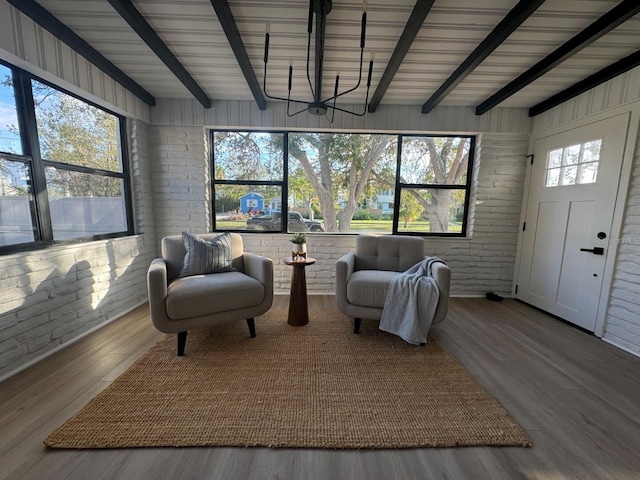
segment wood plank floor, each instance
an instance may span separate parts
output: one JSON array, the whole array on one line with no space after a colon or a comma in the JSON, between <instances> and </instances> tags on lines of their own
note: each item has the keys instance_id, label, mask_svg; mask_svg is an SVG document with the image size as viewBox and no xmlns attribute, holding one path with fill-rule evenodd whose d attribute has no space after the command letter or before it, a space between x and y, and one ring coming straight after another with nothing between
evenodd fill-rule
<instances>
[{"instance_id":1,"label":"wood plank floor","mask_svg":"<svg viewBox=\"0 0 640 480\"><path fill-rule=\"evenodd\" d=\"M135 449L76 451L48 450L41 440L102 390L162 336L151 326L146 305L0 384L0 479L21 480L67 479L74 480L145 479L293 479L510 479L597 479L628 480L640 478L640 359L511 299L497 304L483 299L454 298L447 321L431 330L436 337L528 432L534 444L533 448L463 448L356 451L250 448ZM333 296L309 297L310 309L335 309ZM284 296L275 299L274 308L286 309L288 298Z\"/></svg>"}]
</instances>

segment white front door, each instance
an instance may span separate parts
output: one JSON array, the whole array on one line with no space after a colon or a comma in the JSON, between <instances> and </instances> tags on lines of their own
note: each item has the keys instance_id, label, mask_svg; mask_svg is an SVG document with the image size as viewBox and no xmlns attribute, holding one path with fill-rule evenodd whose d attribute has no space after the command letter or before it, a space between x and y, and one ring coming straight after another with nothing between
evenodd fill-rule
<instances>
[{"instance_id":1,"label":"white front door","mask_svg":"<svg viewBox=\"0 0 640 480\"><path fill-rule=\"evenodd\" d=\"M532 305L593 332L595 326L613 215L628 126L629 116L625 114L534 141L534 160L531 170L519 269L516 291L516 297Z\"/></svg>"}]
</instances>

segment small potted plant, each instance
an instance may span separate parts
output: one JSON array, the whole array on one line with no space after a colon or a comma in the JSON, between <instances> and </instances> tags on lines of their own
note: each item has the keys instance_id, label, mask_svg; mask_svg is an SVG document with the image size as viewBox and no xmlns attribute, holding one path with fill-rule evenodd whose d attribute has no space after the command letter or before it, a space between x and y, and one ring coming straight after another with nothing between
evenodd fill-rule
<instances>
[{"instance_id":1,"label":"small potted plant","mask_svg":"<svg viewBox=\"0 0 640 480\"><path fill-rule=\"evenodd\" d=\"M290 242L293 244L292 249L292 256L294 260L306 259L306 234L302 232L297 232L290 238Z\"/></svg>"}]
</instances>

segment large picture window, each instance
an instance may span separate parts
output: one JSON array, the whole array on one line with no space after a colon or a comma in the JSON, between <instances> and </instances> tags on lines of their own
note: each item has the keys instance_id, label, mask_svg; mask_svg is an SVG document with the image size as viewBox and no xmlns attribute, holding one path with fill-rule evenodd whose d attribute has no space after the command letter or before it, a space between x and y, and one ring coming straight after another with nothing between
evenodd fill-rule
<instances>
[{"instance_id":1,"label":"large picture window","mask_svg":"<svg viewBox=\"0 0 640 480\"><path fill-rule=\"evenodd\" d=\"M0 64L0 253L45 246L57 241L88 240L131 234L132 220L128 169L123 141L124 123L122 118L63 91L18 69Z\"/></svg>"},{"instance_id":2,"label":"large picture window","mask_svg":"<svg viewBox=\"0 0 640 480\"><path fill-rule=\"evenodd\" d=\"M301 231L335 233L393 233L465 237L475 137L469 136L398 135L374 133L262 132L212 131L212 152L215 230L290 232Z\"/></svg>"}]
</instances>

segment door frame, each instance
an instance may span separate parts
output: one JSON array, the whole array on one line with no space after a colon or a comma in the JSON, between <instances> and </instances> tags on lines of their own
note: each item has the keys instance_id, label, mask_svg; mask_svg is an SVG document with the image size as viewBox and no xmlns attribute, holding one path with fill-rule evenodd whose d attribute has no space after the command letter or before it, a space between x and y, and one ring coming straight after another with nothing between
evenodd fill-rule
<instances>
[{"instance_id":1,"label":"door frame","mask_svg":"<svg viewBox=\"0 0 640 480\"><path fill-rule=\"evenodd\" d=\"M594 333L598 337L603 337L606 325L606 315L618 250L619 240L621 236L625 209L640 125L640 104L633 104L619 107L573 121L569 123L532 133L529 142L529 152L533 152L535 142L543 138L564 133L594 123L625 114L629 116L621 168L616 196L610 236L611 242L606 250L605 264ZM531 157L527 157L521 210L512 288L512 296L516 297L515 290L518 280L522 257L522 250L524 234L521 227L525 221L529 198L531 175Z\"/></svg>"}]
</instances>

